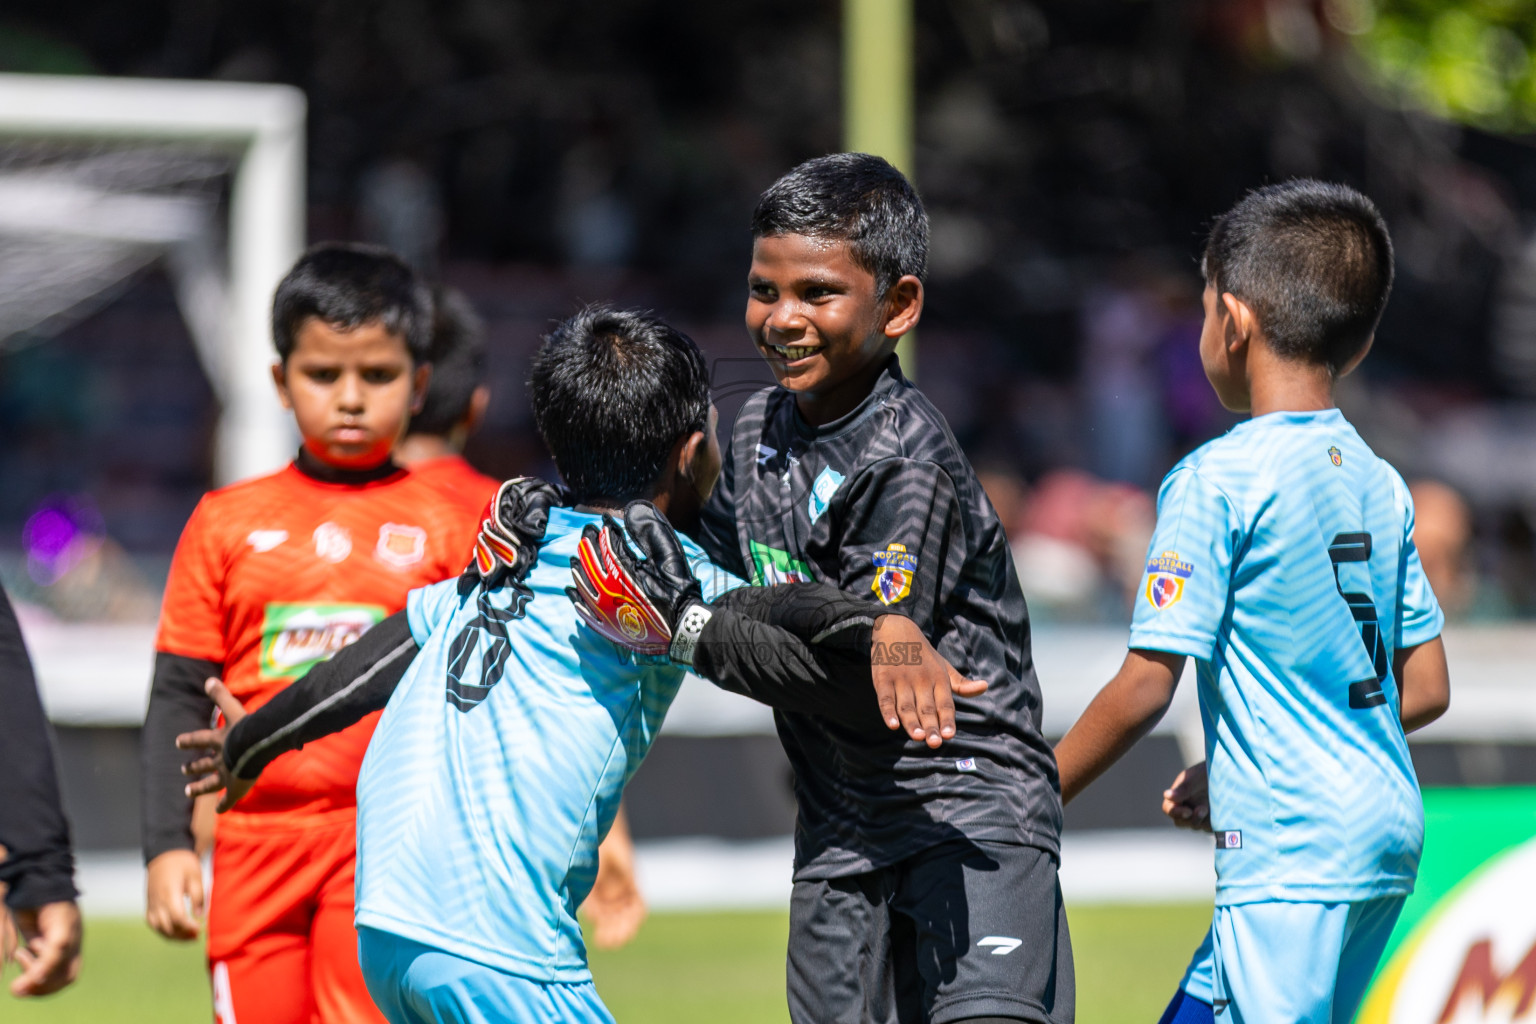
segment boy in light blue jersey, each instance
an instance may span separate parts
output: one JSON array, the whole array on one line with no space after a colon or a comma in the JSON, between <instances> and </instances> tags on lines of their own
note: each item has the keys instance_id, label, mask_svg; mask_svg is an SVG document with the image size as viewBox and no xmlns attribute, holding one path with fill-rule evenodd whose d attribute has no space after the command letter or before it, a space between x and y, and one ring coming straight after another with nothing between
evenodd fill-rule
<instances>
[{"instance_id":1,"label":"boy in light blue jersey","mask_svg":"<svg viewBox=\"0 0 1536 1024\"><path fill-rule=\"evenodd\" d=\"M674 569L668 583L642 600L670 638L693 620L686 662L712 681L777 705L855 718L882 728L871 676L849 687L848 659L868 665L875 642L919 647L883 676L904 700L925 695L902 684L952 674L912 622L898 615L871 616L866 605L819 584L792 584L779 597L746 590L739 608L717 599L745 583L712 565L694 542L674 535L660 512L688 525L713 486L721 465L705 364L693 342L652 316L591 306L557 327L534 361L534 416L577 505L558 508L552 488L524 480L504 483L487 514L471 567L464 576L410 592L405 611L389 618L248 716L215 680L208 687L233 727L181 736L177 746L215 753L188 766L188 775L214 774L188 787L193 794L227 788L220 810L233 805L272 759L384 707L358 782L357 920L361 966L371 995L391 1024L526 1022L612 1024L592 984L576 910L596 880L599 842L614 821L623 787L642 762L685 675L679 648L662 643L660 656L637 655L581 621L567 591L579 545L605 535L605 553L625 541L601 514L634 499L625 519L656 584L658 565ZM952 678L958 691L986 688Z\"/></svg>"},{"instance_id":2,"label":"boy in light blue jersey","mask_svg":"<svg viewBox=\"0 0 1536 1024\"><path fill-rule=\"evenodd\" d=\"M1214 830L1218 881L1212 927L1163 1019L1167 1022L1347 1022L1352 1017L1416 876L1423 837L1422 804L1404 734L1442 715L1450 699L1440 611L1413 546L1413 507L1402 477L1373 453L1333 404L1334 383L1365 358L1393 275L1391 242L1375 205L1351 188L1299 180L1256 190L1215 223L1207 245L1201 354L1208 378L1225 406L1253 418L1190 454L1164 478L1143 588L1137 599L1126 662L1056 748L1064 800L1070 800L1151 728L1166 710L1187 656L1195 658L1207 760L1182 774L1165 796L1165 809L1180 824Z\"/></svg>"}]
</instances>

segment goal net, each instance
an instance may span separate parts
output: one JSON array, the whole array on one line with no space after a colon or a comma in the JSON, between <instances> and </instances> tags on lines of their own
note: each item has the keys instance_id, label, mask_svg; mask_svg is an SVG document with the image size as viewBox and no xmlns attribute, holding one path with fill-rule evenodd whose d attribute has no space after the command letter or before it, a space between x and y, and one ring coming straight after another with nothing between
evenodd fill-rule
<instances>
[{"instance_id":1,"label":"goal net","mask_svg":"<svg viewBox=\"0 0 1536 1024\"><path fill-rule=\"evenodd\" d=\"M268 320L272 289L302 248L304 99L287 86L0 74L0 348L40 342L111 300L138 271L158 261L164 267L221 409L215 448L215 473L221 483L273 469L292 456L293 430L271 393L265 369L270 360Z\"/></svg>"}]
</instances>

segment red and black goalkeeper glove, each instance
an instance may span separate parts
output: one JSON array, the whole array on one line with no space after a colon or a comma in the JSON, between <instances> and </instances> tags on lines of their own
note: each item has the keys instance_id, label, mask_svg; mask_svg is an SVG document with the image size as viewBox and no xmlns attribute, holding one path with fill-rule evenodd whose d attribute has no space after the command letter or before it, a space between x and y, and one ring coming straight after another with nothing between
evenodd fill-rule
<instances>
[{"instance_id":1,"label":"red and black goalkeeper glove","mask_svg":"<svg viewBox=\"0 0 1536 1024\"><path fill-rule=\"evenodd\" d=\"M604 515L603 527L585 526L576 557L571 560L574 585L566 591L584 622L607 639L630 650L647 655L670 655L674 661L691 665L700 633L712 614L703 602L701 585L693 575L677 536L663 515L650 502L636 501L625 507L625 527L644 560L635 557L613 517Z\"/></svg>"},{"instance_id":2,"label":"red and black goalkeeper glove","mask_svg":"<svg viewBox=\"0 0 1536 1024\"><path fill-rule=\"evenodd\" d=\"M549 509L567 504L565 497L557 488L535 477L517 477L503 483L482 514L482 521L470 563L460 577L460 591L465 592L481 581L489 589L507 582L520 585L536 563L538 550L548 524Z\"/></svg>"}]
</instances>

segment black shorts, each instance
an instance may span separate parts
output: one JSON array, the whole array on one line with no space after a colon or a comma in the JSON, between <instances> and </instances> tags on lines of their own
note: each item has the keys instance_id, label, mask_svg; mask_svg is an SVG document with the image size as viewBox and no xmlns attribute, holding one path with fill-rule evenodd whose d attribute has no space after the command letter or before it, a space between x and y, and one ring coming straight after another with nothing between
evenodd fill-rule
<instances>
[{"instance_id":1,"label":"black shorts","mask_svg":"<svg viewBox=\"0 0 1536 1024\"><path fill-rule=\"evenodd\" d=\"M1075 981L1069 934L1052 854L1034 847L959 839L935 846L894 865L853 876L794 883L788 957L788 1003L794 1024L937 1024L991 1017L1054 1024L1071 1024L1075 1015Z\"/></svg>"}]
</instances>

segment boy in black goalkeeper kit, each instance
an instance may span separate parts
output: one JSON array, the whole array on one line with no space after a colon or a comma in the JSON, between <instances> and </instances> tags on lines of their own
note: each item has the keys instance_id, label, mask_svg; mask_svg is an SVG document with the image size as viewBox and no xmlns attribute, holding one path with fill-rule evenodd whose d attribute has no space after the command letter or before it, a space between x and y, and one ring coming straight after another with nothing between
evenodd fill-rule
<instances>
[{"instance_id":1,"label":"boy in black goalkeeper kit","mask_svg":"<svg viewBox=\"0 0 1536 1024\"><path fill-rule=\"evenodd\" d=\"M1070 943L1056 877L1061 808L1054 760L1040 733L1040 695L1032 664L1027 611L1001 525L941 414L901 373L894 346L921 318L927 242L927 216L913 187L886 161L863 154L835 154L802 163L766 190L755 209L746 325L780 385L753 396L737 416L720 483L702 515L701 545L718 564L759 584L815 579L910 617L961 675L990 683L985 696L956 700L953 736L908 728L907 734L852 729L825 719L777 711L778 732L793 766L799 810L788 966L790 1014L796 1022L1071 1021L1076 1005Z\"/></svg>"}]
</instances>

